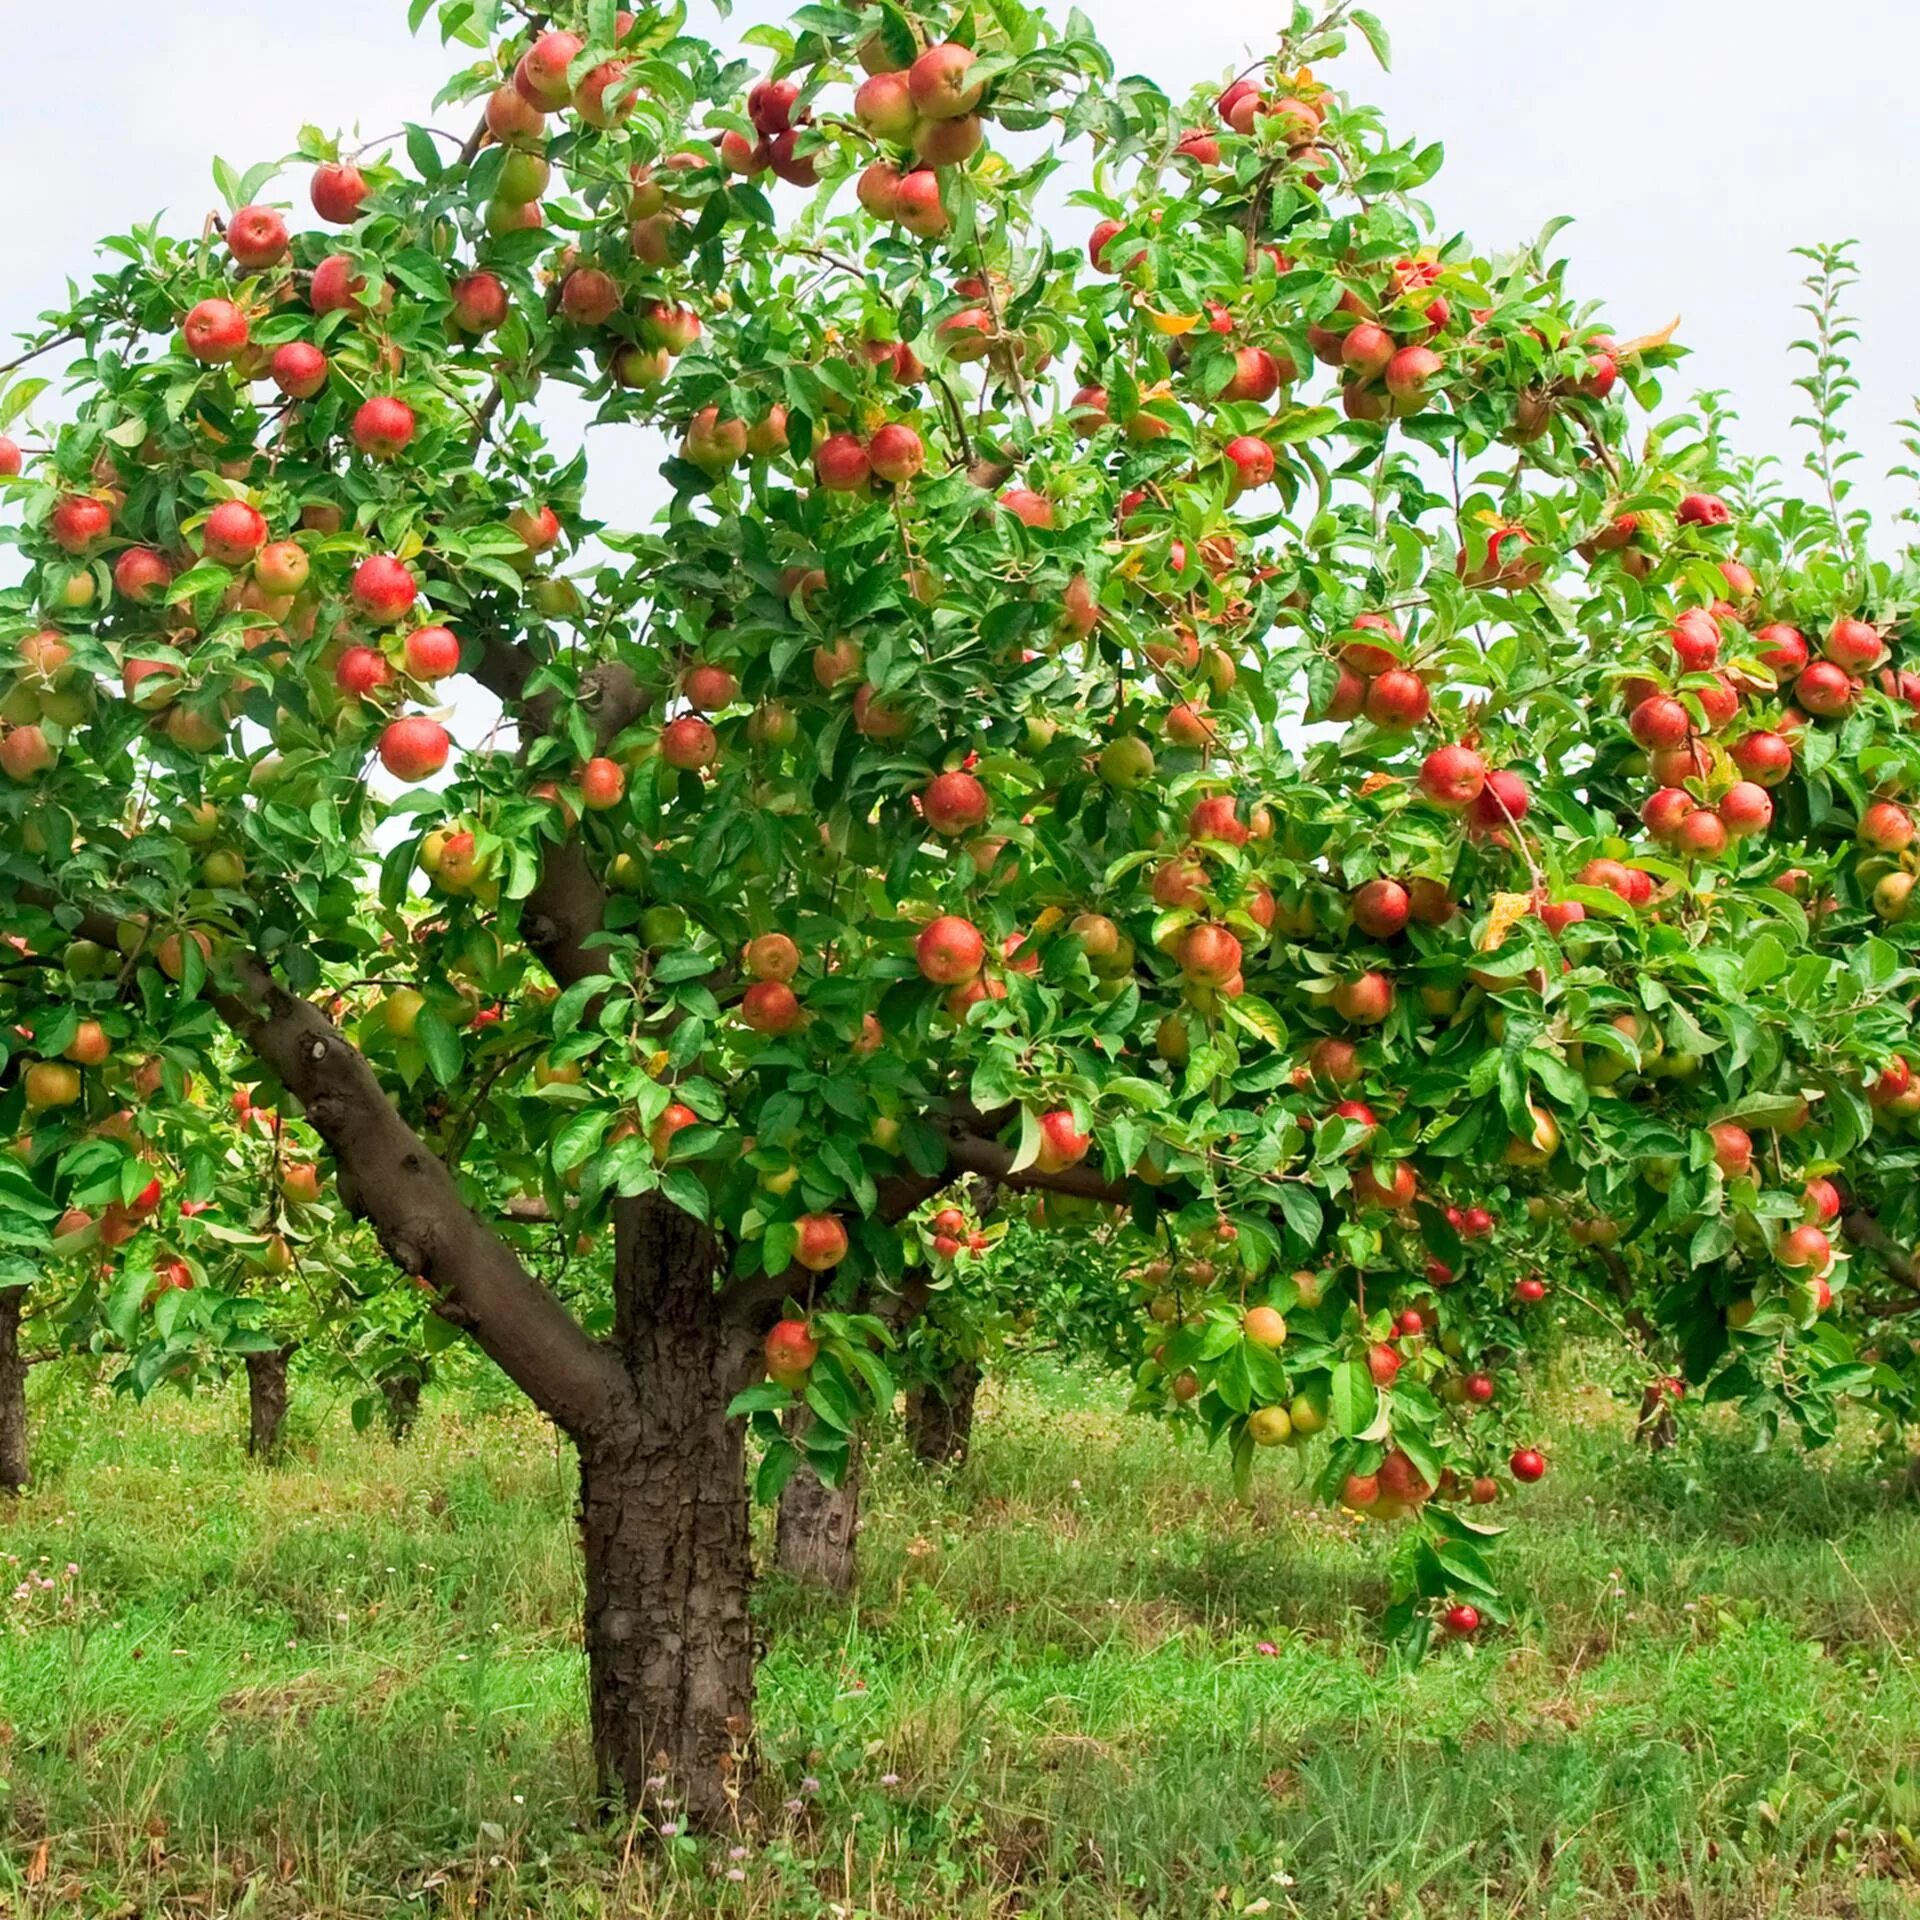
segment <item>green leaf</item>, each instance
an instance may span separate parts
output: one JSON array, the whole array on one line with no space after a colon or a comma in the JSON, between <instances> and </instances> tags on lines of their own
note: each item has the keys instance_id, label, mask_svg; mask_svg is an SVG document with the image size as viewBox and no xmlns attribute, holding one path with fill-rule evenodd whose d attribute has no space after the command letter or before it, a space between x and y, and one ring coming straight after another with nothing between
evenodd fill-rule
<instances>
[{"instance_id":1,"label":"green leaf","mask_svg":"<svg viewBox=\"0 0 1920 1920\"><path fill-rule=\"evenodd\" d=\"M139 1317L152 1276L151 1269L131 1262L123 1272L104 1306L104 1317L109 1328L124 1345L132 1346L136 1337Z\"/></svg>"},{"instance_id":2,"label":"green leaf","mask_svg":"<svg viewBox=\"0 0 1920 1920\"><path fill-rule=\"evenodd\" d=\"M707 1188L689 1168L670 1166L660 1174L660 1189L673 1205L701 1222L708 1220L710 1209Z\"/></svg>"},{"instance_id":3,"label":"green leaf","mask_svg":"<svg viewBox=\"0 0 1920 1920\"><path fill-rule=\"evenodd\" d=\"M801 1463L801 1453L789 1442L782 1438L770 1445L755 1477L754 1496L756 1503L769 1504L776 1500Z\"/></svg>"},{"instance_id":4,"label":"green leaf","mask_svg":"<svg viewBox=\"0 0 1920 1920\"><path fill-rule=\"evenodd\" d=\"M1296 1181L1280 1182L1277 1189L1278 1206L1289 1230L1309 1248L1317 1245L1323 1230L1323 1213L1318 1199L1310 1189Z\"/></svg>"},{"instance_id":5,"label":"green leaf","mask_svg":"<svg viewBox=\"0 0 1920 1920\"><path fill-rule=\"evenodd\" d=\"M1292 445L1326 436L1340 425L1342 416L1335 409L1322 407L1310 409L1293 408L1261 430L1260 438L1273 445Z\"/></svg>"},{"instance_id":6,"label":"green leaf","mask_svg":"<svg viewBox=\"0 0 1920 1920\"><path fill-rule=\"evenodd\" d=\"M457 1033L432 1007L421 1009L413 1036L421 1047L436 1081L443 1087L452 1087L461 1075L462 1055L461 1044Z\"/></svg>"},{"instance_id":7,"label":"green leaf","mask_svg":"<svg viewBox=\"0 0 1920 1920\"><path fill-rule=\"evenodd\" d=\"M740 1418L758 1412L782 1412L793 1402L790 1389L770 1380L757 1383L737 1393L727 1407L727 1418Z\"/></svg>"},{"instance_id":8,"label":"green leaf","mask_svg":"<svg viewBox=\"0 0 1920 1920\"><path fill-rule=\"evenodd\" d=\"M409 123L406 130L406 145L410 160L423 181L430 184L440 177L442 169L436 144L432 136L422 127Z\"/></svg>"},{"instance_id":9,"label":"green leaf","mask_svg":"<svg viewBox=\"0 0 1920 1920\"><path fill-rule=\"evenodd\" d=\"M591 1109L571 1115L554 1133L549 1156L554 1172L562 1174L590 1159L597 1149L614 1115L604 1109Z\"/></svg>"},{"instance_id":10,"label":"green leaf","mask_svg":"<svg viewBox=\"0 0 1920 1920\"><path fill-rule=\"evenodd\" d=\"M1329 1404L1330 1418L1337 1433L1357 1439L1372 1427L1379 1409L1379 1395L1365 1362L1349 1360L1338 1364L1332 1371Z\"/></svg>"},{"instance_id":11,"label":"green leaf","mask_svg":"<svg viewBox=\"0 0 1920 1920\"><path fill-rule=\"evenodd\" d=\"M1354 26L1363 34L1383 71L1391 69L1391 48L1386 29L1375 15L1365 10L1355 10L1350 17Z\"/></svg>"}]
</instances>

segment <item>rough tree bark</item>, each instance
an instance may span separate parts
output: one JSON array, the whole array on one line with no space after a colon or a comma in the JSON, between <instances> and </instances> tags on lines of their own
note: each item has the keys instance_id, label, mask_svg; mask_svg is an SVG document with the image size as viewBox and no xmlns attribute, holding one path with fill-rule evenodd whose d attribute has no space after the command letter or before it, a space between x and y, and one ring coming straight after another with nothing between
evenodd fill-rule
<instances>
[{"instance_id":1,"label":"rough tree bark","mask_svg":"<svg viewBox=\"0 0 1920 1920\"><path fill-rule=\"evenodd\" d=\"M581 1523L586 1579L586 1636L593 1744L604 1791L635 1808L670 1801L709 1831L731 1823L750 1773L755 1649L749 1614L752 1567L743 1421L726 1417L729 1402L760 1370L755 1326L724 1311L714 1285L721 1250L707 1229L654 1195L617 1205L614 1345L634 1386L629 1413L581 1444Z\"/></svg>"},{"instance_id":2,"label":"rough tree bark","mask_svg":"<svg viewBox=\"0 0 1920 1920\"><path fill-rule=\"evenodd\" d=\"M250 1457L260 1460L273 1458L279 1452L289 1396L288 1370L291 1348L245 1355L248 1390L248 1426L247 1449Z\"/></svg>"},{"instance_id":3,"label":"rough tree bark","mask_svg":"<svg viewBox=\"0 0 1920 1920\"><path fill-rule=\"evenodd\" d=\"M22 1287L0 1288L0 1493L17 1494L27 1486L29 1479L25 1390L28 1366L19 1349L19 1329L26 1289Z\"/></svg>"},{"instance_id":4,"label":"rough tree bark","mask_svg":"<svg viewBox=\"0 0 1920 1920\"><path fill-rule=\"evenodd\" d=\"M805 1583L841 1595L853 1590L857 1569L856 1547L863 1463L861 1438L857 1432L851 1439L848 1463L839 1486L829 1488L804 1460L782 1490L776 1516L776 1563L783 1572ZM798 1408L788 1419L788 1431L796 1435L811 1423L812 1415Z\"/></svg>"},{"instance_id":5,"label":"rough tree bark","mask_svg":"<svg viewBox=\"0 0 1920 1920\"><path fill-rule=\"evenodd\" d=\"M411 1372L389 1374L379 1382L386 1409L386 1423L389 1439L395 1445L403 1444L410 1435L417 1420L423 1386L422 1378Z\"/></svg>"},{"instance_id":6,"label":"rough tree bark","mask_svg":"<svg viewBox=\"0 0 1920 1920\"><path fill-rule=\"evenodd\" d=\"M908 1443L917 1458L928 1464L960 1464L968 1455L981 1371L974 1362L957 1361L944 1382L944 1392L933 1386L917 1386L908 1393L905 1412Z\"/></svg>"}]
</instances>

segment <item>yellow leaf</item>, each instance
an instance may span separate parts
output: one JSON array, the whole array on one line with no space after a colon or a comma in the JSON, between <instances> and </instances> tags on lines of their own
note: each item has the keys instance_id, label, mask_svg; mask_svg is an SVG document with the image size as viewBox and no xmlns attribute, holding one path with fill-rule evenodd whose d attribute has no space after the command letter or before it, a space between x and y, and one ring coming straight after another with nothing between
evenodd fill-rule
<instances>
[{"instance_id":1,"label":"yellow leaf","mask_svg":"<svg viewBox=\"0 0 1920 1920\"><path fill-rule=\"evenodd\" d=\"M1662 329L1653 333L1636 337L1619 345L1615 359L1627 358L1663 347L1669 344L1681 323L1681 317L1677 315Z\"/></svg>"},{"instance_id":2,"label":"yellow leaf","mask_svg":"<svg viewBox=\"0 0 1920 1920\"><path fill-rule=\"evenodd\" d=\"M1532 912L1534 896L1530 893L1502 892L1495 895L1485 930L1479 942L1480 951L1487 952L1498 951L1516 925Z\"/></svg>"}]
</instances>

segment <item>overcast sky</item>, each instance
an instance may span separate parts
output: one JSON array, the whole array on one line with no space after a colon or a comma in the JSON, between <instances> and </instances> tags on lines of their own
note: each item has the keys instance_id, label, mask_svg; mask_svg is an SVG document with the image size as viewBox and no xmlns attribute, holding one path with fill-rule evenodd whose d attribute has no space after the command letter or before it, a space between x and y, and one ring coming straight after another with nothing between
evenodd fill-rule
<instances>
[{"instance_id":1,"label":"overcast sky","mask_svg":"<svg viewBox=\"0 0 1920 1920\"><path fill-rule=\"evenodd\" d=\"M1622 335L1654 329L1678 313L1695 356L1671 384L1670 398L1703 384L1732 390L1749 447L1799 459L1787 345L1798 329L1796 243L1849 236L1861 241L1858 441L1872 498L1906 504L1905 488L1879 485L1916 385L1905 335L1920 292L1907 191L1913 119L1906 92L1920 59L1920 11L1907 0L1829 0L1817 10L1764 0L1373 0L1394 39L1394 72L1382 76L1361 48L1335 70L1335 82L1386 107L1395 132L1444 142L1448 164L1429 192L1445 231L1463 230L1489 251L1530 237L1554 214L1576 216L1559 245L1573 262L1575 292L1600 299ZM36 162L18 167L4 220L8 241L0 331L19 331L87 264L93 238L163 210L184 229L215 203L208 167L214 151L240 167L289 149L302 120L379 135L421 117L452 60L433 35L407 36L404 0L231 0L128 6L124 0L64 0L32 29L86 53L78 67L55 62L72 84L14 87L8 111L11 150ZM1245 63L1287 11L1287 0L1174 7L1161 0L1080 0L1125 71L1147 71L1173 91ZM0 48L18 35L25 0L0 0ZM772 9L754 0L734 13L732 32Z\"/></svg>"}]
</instances>

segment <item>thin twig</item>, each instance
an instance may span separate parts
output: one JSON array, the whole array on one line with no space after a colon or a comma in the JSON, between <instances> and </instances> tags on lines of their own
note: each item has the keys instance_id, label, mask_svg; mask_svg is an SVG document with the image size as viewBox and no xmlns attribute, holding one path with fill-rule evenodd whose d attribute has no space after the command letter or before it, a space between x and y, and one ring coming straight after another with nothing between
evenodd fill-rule
<instances>
[{"instance_id":1,"label":"thin twig","mask_svg":"<svg viewBox=\"0 0 1920 1920\"><path fill-rule=\"evenodd\" d=\"M0 377L8 374L27 364L33 360L64 345L76 343L85 337L82 328L74 327L48 339L10 360L0 364Z\"/></svg>"}]
</instances>

